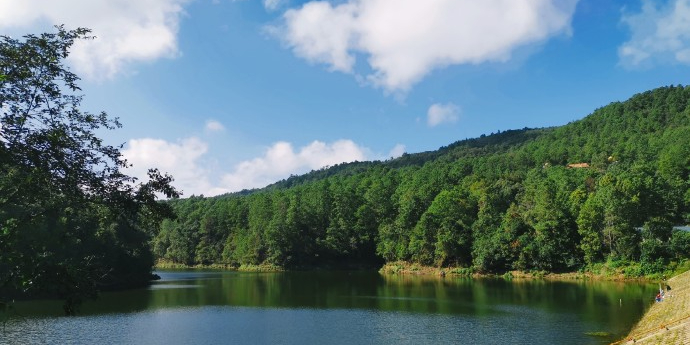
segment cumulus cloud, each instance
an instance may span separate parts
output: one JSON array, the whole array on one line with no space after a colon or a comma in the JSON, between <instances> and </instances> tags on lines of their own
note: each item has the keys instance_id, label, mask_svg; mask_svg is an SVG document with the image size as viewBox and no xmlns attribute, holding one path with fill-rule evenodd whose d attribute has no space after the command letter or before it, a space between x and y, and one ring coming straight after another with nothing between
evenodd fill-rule
<instances>
[{"instance_id":1,"label":"cumulus cloud","mask_svg":"<svg viewBox=\"0 0 690 345\"><path fill-rule=\"evenodd\" d=\"M263 187L278 180L288 177L292 174L298 174L344 162L362 161L367 159L367 149L359 146L351 140L340 140L329 144L319 141L315 141L297 150L289 142L278 142L266 150L264 156L242 162L235 166L234 171L223 176L221 186L228 191L236 191L244 189Z\"/></svg>"},{"instance_id":2,"label":"cumulus cloud","mask_svg":"<svg viewBox=\"0 0 690 345\"><path fill-rule=\"evenodd\" d=\"M621 64L627 67L636 67L655 62L672 62L690 64L690 0L672 0L665 4L658 6L651 1L645 0L640 13L628 14L623 15L622 20L631 30L631 39L620 46L618 51Z\"/></svg>"},{"instance_id":3,"label":"cumulus cloud","mask_svg":"<svg viewBox=\"0 0 690 345\"><path fill-rule=\"evenodd\" d=\"M389 158L397 158L401 156L405 153L406 147L405 145L401 144L396 144L393 149L392 148L388 155Z\"/></svg>"},{"instance_id":4,"label":"cumulus cloud","mask_svg":"<svg viewBox=\"0 0 690 345\"><path fill-rule=\"evenodd\" d=\"M127 147L122 151L123 157L134 166L125 170L126 174L145 180L148 168L157 168L162 172L171 174L175 180L173 184L187 196L206 193L212 188L209 179L209 171L203 167L201 160L208 150L208 145L198 138L192 137L173 143L160 139L145 138L128 140Z\"/></svg>"},{"instance_id":5,"label":"cumulus cloud","mask_svg":"<svg viewBox=\"0 0 690 345\"><path fill-rule=\"evenodd\" d=\"M325 1L311 1L296 9L285 11L282 26L270 28L270 32L278 35L296 55L309 61L328 65L331 70L354 74L357 54L366 55L371 71L364 79L389 91L405 91L433 70L455 64L477 64L489 61L508 61L515 49L530 44L543 41L555 35L569 33L571 20L578 0L431 0L427 1L411 0L350 0L334 5Z\"/></svg>"},{"instance_id":6,"label":"cumulus cloud","mask_svg":"<svg viewBox=\"0 0 690 345\"><path fill-rule=\"evenodd\" d=\"M248 189L264 187L279 180L295 175L345 162L364 161L373 159L370 150L350 140L340 140L330 143L315 141L305 146L296 149L291 143L282 141L272 145L259 157L243 161L235 165L225 173L219 168L217 163L210 168L207 155L209 148L207 143L194 136L177 142L149 138L131 139L122 152L124 157L133 166L124 172L145 181L148 168L157 168L162 172L167 172L175 178L173 185L184 192L185 196L200 195L211 196ZM390 151L389 156L381 159L400 157L406 148L399 143Z\"/></svg>"},{"instance_id":7,"label":"cumulus cloud","mask_svg":"<svg viewBox=\"0 0 690 345\"><path fill-rule=\"evenodd\" d=\"M430 106L427 112L427 123L430 127L434 127L441 124L446 123L454 123L458 121L460 112L460 108L456 105L452 103L448 103L444 104L437 103Z\"/></svg>"},{"instance_id":8,"label":"cumulus cloud","mask_svg":"<svg viewBox=\"0 0 690 345\"><path fill-rule=\"evenodd\" d=\"M300 10L288 10L284 15L285 27L276 31L290 46L296 55L311 61L328 64L332 70L344 72L351 72L356 59L351 53L356 26L355 20L357 5L348 3L333 7L328 2L308 2Z\"/></svg>"},{"instance_id":9,"label":"cumulus cloud","mask_svg":"<svg viewBox=\"0 0 690 345\"><path fill-rule=\"evenodd\" d=\"M178 54L177 35L180 17L183 13L182 6L190 0L122 0L118 1L104 0L66 0L56 1L34 0L0 0L0 29L28 29L35 25L48 23L52 25L67 24L69 28L84 27L92 29L92 34L98 37L94 40L79 41L73 46L70 59L77 73L88 78L97 79L111 78L124 70L128 63L154 60L163 57L173 57Z\"/></svg>"},{"instance_id":10,"label":"cumulus cloud","mask_svg":"<svg viewBox=\"0 0 690 345\"><path fill-rule=\"evenodd\" d=\"M214 120L207 120L205 126L206 131L213 132L221 132L225 130L225 128L221 122Z\"/></svg>"}]
</instances>

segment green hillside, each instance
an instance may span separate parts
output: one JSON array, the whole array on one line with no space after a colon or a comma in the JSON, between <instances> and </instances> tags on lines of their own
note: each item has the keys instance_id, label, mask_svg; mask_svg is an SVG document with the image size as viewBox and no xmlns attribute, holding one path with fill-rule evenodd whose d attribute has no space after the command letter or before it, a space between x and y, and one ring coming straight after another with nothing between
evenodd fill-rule
<instances>
[{"instance_id":1,"label":"green hillside","mask_svg":"<svg viewBox=\"0 0 690 345\"><path fill-rule=\"evenodd\" d=\"M184 264L270 264L290 268L298 267L379 265L383 262L402 260L428 265L470 267L479 272L501 272L514 269L525 270L573 271L607 261L633 263L637 274L650 274L667 269L690 256L690 234L671 227L690 222L690 87L672 86L641 93L624 102L611 103L581 120L555 128L512 130L457 142L435 151L404 155L394 160L341 164L284 180L262 189L210 198L196 197L170 201L179 218L164 221L152 243L157 258Z\"/></svg>"}]
</instances>

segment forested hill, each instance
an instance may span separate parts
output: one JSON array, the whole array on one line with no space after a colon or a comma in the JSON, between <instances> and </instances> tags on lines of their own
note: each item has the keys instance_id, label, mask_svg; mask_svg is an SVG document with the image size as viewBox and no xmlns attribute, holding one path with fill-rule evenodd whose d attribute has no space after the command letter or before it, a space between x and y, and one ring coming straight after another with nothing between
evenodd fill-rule
<instances>
[{"instance_id":1,"label":"forested hill","mask_svg":"<svg viewBox=\"0 0 690 345\"><path fill-rule=\"evenodd\" d=\"M155 255L162 259L183 263L269 264L292 267L377 265L385 261L404 260L428 265L469 267L479 272L500 272L512 269L560 271L575 270L606 261L632 263L638 274L658 272L690 256L690 234L673 230L671 226L690 222L690 87L672 86L641 93L626 101L609 104L581 120L556 128L513 130L457 142L436 151L412 154L384 162L359 162L343 164L291 178L254 192L209 198L198 197L169 201L179 215L177 220L163 222L153 241Z\"/></svg>"},{"instance_id":2,"label":"forested hill","mask_svg":"<svg viewBox=\"0 0 690 345\"><path fill-rule=\"evenodd\" d=\"M462 158L478 157L502 152L538 137L553 128L545 129L533 129L525 128L520 130L510 130L487 136L483 135L479 138L468 139L456 142L448 146L442 147L437 150L411 154L405 153L400 157L383 162L375 161L344 163L314 171L303 175L294 175L289 178L267 186L262 190L272 190L292 187L307 182L323 179L335 175L349 175L363 172L375 166L383 166L391 168L402 168L412 166L421 166L428 162L435 160L441 157L445 160L456 160ZM240 194L247 194L251 191L245 191Z\"/></svg>"}]
</instances>

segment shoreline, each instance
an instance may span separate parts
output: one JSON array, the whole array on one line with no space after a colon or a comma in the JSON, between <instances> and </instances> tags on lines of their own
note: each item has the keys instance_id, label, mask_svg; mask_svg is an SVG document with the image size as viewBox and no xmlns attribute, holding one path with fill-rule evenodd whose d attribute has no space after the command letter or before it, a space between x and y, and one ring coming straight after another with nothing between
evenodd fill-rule
<instances>
[{"instance_id":1,"label":"shoreline","mask_svg":"<svg viewBox=\"0 0 690 345\"><path fill-rule=\"evenodd\" d=\"M591 271L569 272L558 273L542 271L534 271L530 272L514 270L503 273L482 273L476 272L470 268L454 267L439 267L427 266L406 262L397 261L383 264L380 268L371 267L366 269L376 270L383 275L411 275L435 277L495 278L512 279L518 280L522 279L530 280L577 281L591 280L596 281L633 282L658 282L660 278L653 276L626 276L622 270L607 270L597 273ZM223 270L242 272L282 272L312 270L322 270L326 269L341 270L364 269L363 267L338 268L330 267L300 267L292 269L288 269L275 265L264 264L258 265L245 265L237 266L228 264L188 265L163 261L159 261L154 265L154 270L176 269Z\"/></svg>"},{"instance_id":2,"label":"shoreline","mask_svg":"<svg viewBox=\"0 0 690 345\"><path fill-rule=\"evenodd\" d=\"M445 277L492 278L517 279L534 280L538 279L558 281L577 281L588 280L622 282L654 282L659 280L655 277L636 277L626 276L621 270L607 271L603 273L597 273L589 271L577 272L566 272L558 273L542 271L523 271L515 270L506 272L502 274L498 273L478 273L469 268L453 267L434 267L405 262L393 262L382 265L384 266L378 271L383 274L392 275L421 275Z\"/></svg>"},{"instance_id":3,"label":"shoreline","mask_svg":"<svg viewBox=\"0 0 690 345\"><path fill-rule=\"evenodd\" d=\"M201 270L205 269L212 270L226 270L244 272L282 272L287 270L279 266L266 264L256 265L242 265L238 266L227 264L214 264L204 265L200 264L196 265L189 265L164 261L158 261L153 267L154 271L157 270L174 269L172 270L181 269L197 269Z\"/></svg>"},{"instance_id":4,"label":"shoreline","mask_svg":"<svg viewBox=\"0 0 690 345\"><path fill-rule=\"evenodd\" d=\"M672 288L666 292L666 296L662 302L654 302L650 295L651 306L633 328L626 337L612 344L690 344L690 271L686 271L671 278L664 283Z\"/></svg>"}]
</instances>

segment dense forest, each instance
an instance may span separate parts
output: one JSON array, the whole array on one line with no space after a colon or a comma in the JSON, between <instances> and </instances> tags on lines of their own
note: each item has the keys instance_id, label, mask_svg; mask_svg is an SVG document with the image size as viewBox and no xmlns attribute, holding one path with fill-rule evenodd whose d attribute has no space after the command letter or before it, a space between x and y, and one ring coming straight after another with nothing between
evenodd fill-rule
<instances>
[{"instance_id":1,"label":"dense forest","mask_svg":"<svg viewBox=\"0 0 690 345\"><path fill-rule=\"evenodd\" d=\"M90 39L87 29L67 30L57 26L57 32L26 36L20 40L0 35L0 314L8 305L9 301L20 298L62 298L66 314L73 314L83 299L95 296L99 290L147 284L150 280L154 258L148 244L163 218L173 215L170 205L157 202L157 195L178 196L177 192L170 184L172 178L155 170L149 170L149 180L143 183L122 173L121 169L127 165L117 147L104 144L95 132L115 129L121 124L104 113L94 114L80 110L82 98L78 84L79 78L62 64L75 40Z\"/></svg>"},{"instance_id":2,"label":"dense forest","mask_svg":"<svg viewBox=\"0 0 690 345\"><path fill-rule=\"evenodd\" d=\"M275 265L287 268L372 266L399 260L427 265L465 267L475 272L504 272L510 270L574 271L591 268L603 262L631 264L633 275L658 273L690 257L690 233L672 228L690 222L690 87L670 86L638 94L626 101L609 104L581 120L554 128L511 130L451 144L436 151L405 155L395 160L342 164L284 180L262 189L208 198L201 196L169 201L178 218L163 221L152 243L156 258L181 264Z\"/></svg>"}]
</instances>

